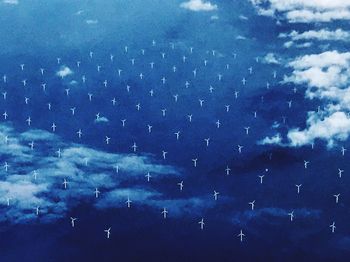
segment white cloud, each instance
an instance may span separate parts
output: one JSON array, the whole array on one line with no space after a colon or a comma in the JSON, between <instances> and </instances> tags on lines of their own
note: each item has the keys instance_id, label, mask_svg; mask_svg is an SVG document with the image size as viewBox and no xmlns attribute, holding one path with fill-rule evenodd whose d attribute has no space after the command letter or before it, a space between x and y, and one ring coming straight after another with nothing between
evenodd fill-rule
<instances>
[{"instance_id":1,"label":"white cloud","mask_svg":"<svg viewBox=\"0 0 350 262\"><path fill-rule=\"evenodd\" d=\"M288 20L290 22L302 22L306 23L313 22L328 22L336 20L350 20L350 1L348 0L277 0L249 0L254 6L260 15L269 16L276 16L276 17Z\"/></svg>"},{"instance_id":2,"label":"white cloud","mask_svg":"<svg viewBox=\"0 0 350 262\"><path fill-rule=\"evenodd\" d=\"M307 42L299 44L296 44L292 41L288 41L286 42L285 42L283 46L286 48L291 48L293 46L297 48L307 48L312 46L314 44L311 42Z\"/></svg>"},{"instance_id":3,"label":"white cloud","mask_svg":"<svg viewBox=\"0 0 350 262\"><path fill-rule=\"evenodd\" d=\"M314 112L310 112L307 122L307 128L303 130L293 129L288 132L288 138L292 146L300 146L313 143L315 139L319 139L326 140L329 147L333 147L336 141L345 141L349 137L350 131L350 120L344 112L335 112L328 116L322 119L318 114Z\"/></svg>"},{"instance_id":4,"label":"white cloud","mask_svg":"<svg viewBox=\"0 0 350 262\"><path fill-rule=\"evenodd\" d=\"M270 219L275 217L289 219L288 213L292 211L276 207L264 207L266 208L255 209L254 212L249 211L237 212L233 214L232 222L237 225L246 225L253 221L260 221L262 220L268 223L276 223L274 219ZM314 219L319 218L322 212L320 210L303 208L297 208L299 209L294 209L294 213L296 217L301 218L309 217ZM281 221L286 221L284 220L278 220Z\"/></svg>"},{"instance_id":5,"label":"white cloud","mask_svg":"<svg viewBox=\"0 0 350 262\"><path fill-rule=\"evenodd\" d=\"M262 62L268 64L280 64L279 60L278 59L275 55L274 53L268 53L264 58L263 56Z\"/></svg>"},{"instance_id":6,"label":"white cloud","mask_svg":"<svg viewBox=\"0 0 350 262\"><path fill-rule=\"evenodd\" d=\"M259 145L269 145L273 144L280 145L282 142L282 138L280 134L277 134L271 137L266 137L263 139L259 141L258 142Z\"/></svg>"},{"instance_id":7,"label":"white cloud","mask_svg":"<svg viewBox=\"0 0 350 262\"><path fill-rule=\"evenodd\" d=\"M350 52L344 53L338 53L338 51L329 51L319 54L307 55L297 58L288 64L288 66L293 68L294 70L291 76L286 76L284 79L285 82L292 82L296 84L306 84L310 87L319 87L342 86L346 85L349 81L350 71L349 72L350 58Z\"/></svg>"},{"instance_id":8,"label":"white cloud","mask_svg":"<svg viewBox=\"0 0 350 262\"><path fill-rule=\"evenodd\" d=\"M154 191L145 189L137 185L140 179L145 180L145 173L150 172L153 179L161 179L168 176L178 176L179 172L175 167L157 163L150 155L133 155L110 153L71 143L64 142L57 136L41 130L32 130L22 133L18 133L10 126L0 125L0 152L2 159L10 165L7 172L2 168L0 172L1 176L0 183L0 210L3 214L0 221L7 220L12 223L27 223L36 218L35 208L40 205L40 221L49 222L66 215L69 209L83 202L95 202L97 207L106 208L117 206L116 202L125 203L126 198L122 199L127 194L141 205L158 208L160 201L167 200L166 196ZM31 150L27 142L32 140L41 148ZM96 199L94 194L94 188L99 188L102 198ZM64 189L62 183L65 178L68 182L68 188ZM127 180L129 186L126 188L119 185ZM61 157L57 157L56 152L59 146L61 150ZM6 136L10 139L6 143L2 142ZM7 206L7 198L10 198L10 206ZM116 165L118 165L119 173L116 173ZM148 203L142 203L146 198ZM33 175L36 171L36 180Z\"/></svg>"},{"instance_id":9,"label":"white cloud","mask_svg":"<svg viewBox=\"0 0 350 262\"><path fill-rule=\"evenodd\" d=\"M66 66L62 66L59 71L57 71L56 75L62 78L67 77L65 76L72 75L74 73L70 68Z\"/></svg>"},{"instance_id":10,"label":"white cloud","mask_svg":"<svg viewBox=\"0 0 350 262\"><path fill-rule=\"evenodd\" d=\"M239 15L239 19L244 20L248 20L248 17L247 17L243 15Z\"/></svg>"},{"instance_id":11,"label":"white cloud","mask_svg":"<svg viewBox=\"0 0 350 262\"><path fill-rule=\"evenodd\" d=\"M297 146L301 146L313 143L318 139L326 141L329 147L333 146L339 141L345 141L350 136L350 121L348 114L350 107L350 52L341 53L337 51L329 51L318 54L305 55L295 58L286 65L294 70L289 76L285 76L283 82L306 85L306 90L305 97L309 99L319 99L323 105L323 109L316 113L312 111L308 112L305 129L295 128L288 131L287 136L289 143L284 145ZM277 144L282 145L279 136L270 138L268 137L259 142L262 144Z\"/></svg>"},{"instance_id":12,"label":"white cloud","mask_svg":"<svg viewBox=\"0 0 350 262\"><path fill-rule=\"evenodd\" d=\"M245 36L239 35L235 38L238 40L246 40L247 38Z\"/></svg>"},{"instance_id":13,"label":"white cloud","mask_svg":"<svg viewBox=\"0 0 350 262\"><path fill-rule=\"evenodd\" d=\"M315 30L306 31L302 33L300 33L294 30L288 34L284 33L280 33L279 38L288 38L292 39L291 44L286 44L289 45L293 44L293 41L315 40L326 41L350 41L350 33L341 29L337 29L333 31L331 31L326 29L322 29L317 31Z\"/></svg>"},{"instance_id":14,"label":"white cloud","mask_svg":"<svg viewBox=\"0 0 350 262\"><path fill-rule=\"evenodd\" d=\"M217 10L217 5L215 4L213 4L207 1L206 2L202 0L189 0L188 2L184 2L180 4L180 7L186 9L193 11L210 11Z\"/></svg>"},{"instance_id":15,"label":"white cloud","mask_svg":"<svg viewBox=\"0 0 350 262\"><path fill-rule=\"evenodd\" d=\"M98 20L96 19L87 19L85 22L89 25L97 24L98 22Z\"/></svg>"},{"instance_id":16,"label":"white cloud","mask_svg":"<svg viewBox=\"0 0 350 262\"><path fill-rule=\"evenodd\" d=\"M99 117L94 120L95 123L105 123L109 122L109 119L107 117L101 116L103 117Z\"/></svg>"},{"instance_id":17,"label":"white cloud","mask_svg":"<svg viewBox=\"0 0 350 262\"><path fill-rule=\"evenodd\" d=\"M3 3L11 5L18 5L19 4L18 0L3 0Z\"/></svg>"}]
</instances>

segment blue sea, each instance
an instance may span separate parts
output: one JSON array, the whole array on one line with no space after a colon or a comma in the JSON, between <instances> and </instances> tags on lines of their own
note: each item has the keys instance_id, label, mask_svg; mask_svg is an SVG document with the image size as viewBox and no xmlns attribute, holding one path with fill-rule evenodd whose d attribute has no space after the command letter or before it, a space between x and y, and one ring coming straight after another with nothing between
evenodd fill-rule
<instances>
[{"instance_id":1,"label":"blue sea","mask_svg":"<svg viewBox=\"0 0 350 262\"><path fill-rule=\"evenodd\" d=\"M336 139L332 147L327 140L315 137L314 145L288 146L288 132L294 128L304 129L308 127L308 113L325 104L323 100L306 98L307 84L285 83L284 78L294 72L286 64L296 57L335 49L339 52L346 52L349 46L343 42L316 44L306 48L283 48L285 40L278 35L294 30L303 31L322 28L320 24L290 23L259 15L250 1L211 0L211 10L195 11L181 7L183 0L82 1L50 0L17 0L0 2L0 182L0 261L331 261L348 261L350 247L349 206L349 177L346 171L350 169L347 152L342 156L341 147L350 147L347 139ZM344 20L327 24L327 29L350 28ZM273 137L278 131L283 141L275 144L260 142L267 137ZM269 52L280 58L278 62L266 62ZM333 234L330 226L335 220L336 230ZM338 169L345 170L340 179ZM340 193L337 204L334 195ZM203 219L203 230L199 222Z\"/></svg>"}]
</instances>

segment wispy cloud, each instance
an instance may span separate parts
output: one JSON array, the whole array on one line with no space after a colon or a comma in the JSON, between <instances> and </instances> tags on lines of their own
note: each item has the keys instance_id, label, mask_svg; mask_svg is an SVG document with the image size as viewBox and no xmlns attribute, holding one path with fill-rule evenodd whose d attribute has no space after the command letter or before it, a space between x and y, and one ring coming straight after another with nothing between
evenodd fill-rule
<instances>
[{"instance_id":1,"label":"wispy cloud","mask_svg":"<svg viewBox=\"0 0 350 262\"><path fill-rule=\"evenodd\" d=\"M2 178L0 182L0 193L2 197L0 209L6 215L1 218L14 223L23 223L31 221L35 216L36 207L40 207L40 218L45 222L49 222L65 215L68 210L83 201L95 203L98 208L106 208L116 206L116 202L124 203L128 196L140 204L152 207L159 208L161 201L166 201L166 197L156 191L146 189L137 184L140 178L145 179L145 174L151 172L153 179L161 179L167 176L177 176L181 174L176 167L157 163L150 155L134 155L110 153L80 145L62 141L60 137L43 130L30 130L19 134L10 126L0 125L0 146L1 158L9 164L8 170L1 168ZM40 148L31 149L28 141L34 141ZM101 193L100 199L96 199L94 193L96 187ZM131 185L126 188L119 185L126 181ZM65 179L68 183L66 190L63 183ZM169 203L169 207L178 205ZM60 147L60 155L56 152Z\"/></svg>"},{"instance_id":2,"label":"wispy cloud","mask_svg":"<svg viewBox=\"0 0 350 262\"><path fill-rule=\"evenodd\" d=\"M218 8L216 4L213 4L207 1L201 0L189 0L188 2L184 2L180 4L180 7L186 9L197 12L200 11L213 11L218 9Z\"/></svg>"},{"instance_id":3,"label":"wispy cloud","mask_svg":"<svg viewBox=\"0 0 350 262\"><path fill-rule=\"evenodd\" d=\"M5 4L14 5L18 5L19 3L19 1L17 0L3 0L2 2Z\"/></svg>"},{"instance_id":4,"label":"wispy cloud","mask_svg":"<svg viewBox=\"0 0 350 262\"><path fill-rule=\"evenodd\" d=\"M341 0L326 1L310 0L249 0L257 10L260 15L269 16L273 16L279 19L284 19L292 23L300 22L304 23L321 22L330 22L336 20L350 20L350 2Z\"/></svg>"},{"instance_id":5,"label":"wispy cloud","mask_svg":"<svg viewBox=\"0 0 350 262\"><path fill-rule=\"evenodd\" d=\"M62 78L67 77L65 76L72 75L74 73L70 68L66 66L62 66L59 71L57 71L56 75Z\"/></svg>"}]
</instances>

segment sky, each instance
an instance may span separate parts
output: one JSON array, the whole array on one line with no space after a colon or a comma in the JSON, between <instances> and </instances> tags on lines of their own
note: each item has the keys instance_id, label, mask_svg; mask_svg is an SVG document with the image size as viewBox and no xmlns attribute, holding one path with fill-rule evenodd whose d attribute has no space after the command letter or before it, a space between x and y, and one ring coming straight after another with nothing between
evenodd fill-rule
<instances>
[{"instance_id":1,"label":"sky","mask_svg":"<svg viewBox=\"0 0 350 262\"><path fill-rule=\"evenodd\" d=\"M350 90L350 53L347 48L350 41L350 1L346 0L209 0L134 0L130 1L0 0L0 226L0 261L229 261L346 261L350 251L349 202L349 180Z\"/></svg>"}]
</instances>

